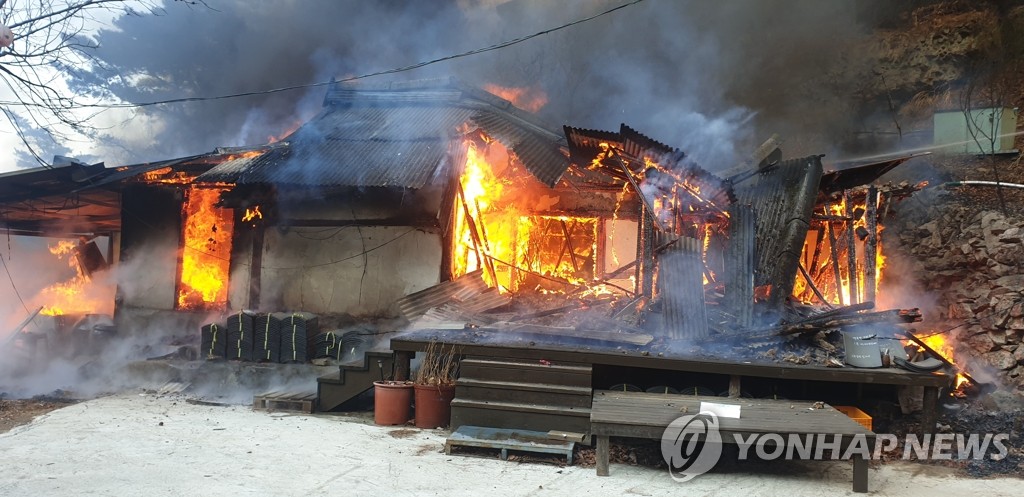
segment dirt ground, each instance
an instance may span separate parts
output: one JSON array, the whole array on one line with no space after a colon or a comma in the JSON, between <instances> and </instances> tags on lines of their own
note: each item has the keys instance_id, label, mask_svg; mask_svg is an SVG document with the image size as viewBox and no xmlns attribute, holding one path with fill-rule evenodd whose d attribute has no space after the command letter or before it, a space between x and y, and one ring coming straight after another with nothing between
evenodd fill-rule
<instances>
[{"instance_id":1,"label":"dirt ground","mask_svg":"<svg viewBox=\"0 0 1024 497\"><path fill-rule=\"evenodd\" d=\"M31 399L23 400L4 400L0 399L0 434L8 432L13 428L30 422L37 417L63 407L70 405L74 401L56 401Z\"/></svg>"}]
</instances>

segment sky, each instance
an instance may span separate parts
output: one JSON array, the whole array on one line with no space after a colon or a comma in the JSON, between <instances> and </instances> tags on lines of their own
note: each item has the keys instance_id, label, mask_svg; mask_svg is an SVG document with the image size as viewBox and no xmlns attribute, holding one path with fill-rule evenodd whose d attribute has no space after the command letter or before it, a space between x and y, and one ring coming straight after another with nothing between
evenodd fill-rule
<instances>
[{"instance_id":1,"label":"sky","mask_svg":"<svg viewBox=\"0 0 1024 497\"><path fill-rule=\"evenodd\" d=\"M660 141L679 148L710 170L723 169L735 164L772 133L780 133L798 150L804 142L820 146L853 124L833 112L849 104L842 84L827 76L847 47L865 33L856 20L865 2L797 0L646 0L608 15L509 47L397 74L370 78L371 82L455 76L470 84L524 87L547 94L548 103L537 112L556 131L564 124L616 131L622 122ZM77 94L99 94L104 101L137 102L187 97L224 95L320 82L394 68L487 46L571 22L623 4L629 0L377 0L206 0L206 6L168 3L158 15L123 16L97 21L89 32L98 45L93 63L59 72L55 81L61 90ZM325 91L323 87L250 97L101 112L94 117L95 134L56 142L37 130L27 130L44 159L59 153L114 166L206 153L216 147L264 144L317 113ZM16 152L0 155L0 172L33 165L8 123L0 121L0 149Z\"/></svg>"}]
</instances>

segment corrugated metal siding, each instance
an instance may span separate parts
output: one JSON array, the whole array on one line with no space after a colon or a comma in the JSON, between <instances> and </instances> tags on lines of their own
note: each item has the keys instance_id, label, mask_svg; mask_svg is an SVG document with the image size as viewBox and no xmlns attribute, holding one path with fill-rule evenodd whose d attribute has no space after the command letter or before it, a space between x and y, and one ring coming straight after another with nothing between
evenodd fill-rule
<instances>
[{"instance_id":1,"label":"corrugated metal siding","mask_svg":"<svg viewBox=\"0 0 1024 497\"><path fill-rule=\"evenodd\" d=\"M687 339L706 338L709 333L702 280L704 265L701 256L703 245L702 240L689 237L681 237L677 242L666 249L658 259L659 269L658 275L665 327L668 337L676 339Z\"/></svg>"},{"instance_id":2,"label":"corrugated metal siding","mask_svg":"<svg viewBox=\"0 0 1024 497\"><path fill-rule=\"evenodd\" d=\"M444 282L404 297L396 302L399 312L409 320L424 314L430 309L452 301L465 301L479 295L489 288L482 278L482 270L477 270L450 281Z\"/></svg>"},{"instance_id":3,"label":"corrugated metal siding","mask_svg":"<svg viewBox=\"0 0 1024 497\"><path fill-rule=\"evenodd\" d=\"M817 196L823 169L818 155L805 158L781 162L776 169L761 176L756 184L737 193L740 203L752 205L755 211L756 253L755 286L772 284L771 304L782 306L782 300L791 292L800 256Z\"/></svg>"}]
</instances>

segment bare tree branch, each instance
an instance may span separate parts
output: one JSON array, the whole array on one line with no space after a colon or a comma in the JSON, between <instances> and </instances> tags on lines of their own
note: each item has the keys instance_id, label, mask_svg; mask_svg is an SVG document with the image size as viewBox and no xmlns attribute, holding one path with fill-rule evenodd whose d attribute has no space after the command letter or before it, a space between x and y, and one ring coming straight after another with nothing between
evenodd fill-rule
<instances>
[{"instance_id":1,"label":"bare tree branch","mask_svg":"<svg viewBox=\"0 0 1024 497\"><path fill-rule=\"evenodd\" d=\"M94 35L107 21L124 15L159 14L164 12L160 0L0 0L0 18L14 33L12 45L0 49L0 86L6 98L0 101L0 109L24 145L38 162L45 164L39 155L38 135L30 135L26 126L44 131L49 139L56 141L95 136L97 129L89 122L103 110L90 109L88 105L96 95L107 91L101 84L89 88L84 95L76 95L69 87L65 76L68 71L89 72L102 66L102 62L95 59L92 52L97 47ZM171 0L188 6L208 8L203 0Z\"/></svg>"}]
</instances>

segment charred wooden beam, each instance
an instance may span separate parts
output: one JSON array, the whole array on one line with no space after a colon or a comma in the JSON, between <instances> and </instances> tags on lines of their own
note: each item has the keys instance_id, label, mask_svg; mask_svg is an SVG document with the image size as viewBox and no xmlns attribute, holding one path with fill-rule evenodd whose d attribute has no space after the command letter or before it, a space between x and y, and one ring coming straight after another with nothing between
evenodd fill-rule
<instances>
[{"instance_id":1,"label":"charred wooden beam","mask_svg":"<svg viewBox=\"0 0 1024 497\"><path fill-rule=\"evenodd\" d=\"M813 276L817 276L819 269L818 263L825 234L825 229L818 229L816 237L815 246L810 263L809 271Z\"/></svg>"},{"instance_id":2,"label":"charred wooden beam","mask_svg":"<svg viewBox=\"0 0 1024 497\"><path fill-rule=\"evenodd\" d=\"M487 254L483 254L484 258L492 262L492 267L494 262L501 264L522 272L535 276L539 278L558 283L572 287L577 287L577 285L567 280L542 274L525 268L519 267L511 263Z\"/></svg>"},{"instance_id":3,"label":"charred wooden beam","mask_svg":"<svg viewBox=\"0 0 1024 497\"><path fill-rule=\"evenodd\" d=\"M832 329L855 325L874 323L911 323L921 320L921 314L918 309L895 309L893 310L881 311L872 313L856 314L848 316L838 316L828 319L784 325L773 328L773 334L783 336L801 333L822 331L828 329Z\"/></svg>"},{"instance_id":4,"label":"charred wooden beam","mask_svg":"<svg viewBox=\"0 0 1024 497\"><path fill-rule=\"evenodd\" d=\"M484 257L486 254L474 219L470 211L463 188L461 183L457 183L459 196L474 247L476 254L478 265L487 269L495 285L497 284L497 279L495 270L493 264L490 259Z\"/></svg>"},{"instance_id":5,"label":"charred wooden beam","mask_svg":"<svg viewBox=\"0 0 1024 497\"><path fill-rule=\"evenodd\" d=\"M814 294L820 301L828 307L833 309L833 306L823 295L814 283L813 279L801 263L797 266L802 276L803 277Z\"/></svg>"},{"instance_id":6,"label":"charred wooden beam","mask_svg":"<svg viewBox=\"0 0 1024 497\"><path fill-rule=\"evenodd\" d=\"M942 355L926 344L925 342L909 331L904 331L903 333L906 338L912 341L945 365L956 371L971 383L975 385L979 385L979 383L965 371L961 368L948 360Z\"/></svg>"},{"instance_id":7,"label":"charred wooden beam","mask_svg":"<svg viewBox=\"0 0 1024 497\"><path fill-rule=\"evenodd\" d=\"M637 195L642 200L645 210L650 213L652 220L657 227L659 231L664 231L664 228L655 216L655 212L650 201L640 188L633 174L629 169L625 162L621 157L618 151L613 148L611 150L612 156L617 162L620 167L625 174L628 181Z\"/></svg>"},{"instance_id":8,"label":"charred wooden beam","mask_svg":"<svg viewBox=\"0 0 1024 497\"><path fill-rule=\"evenodd\" d=\"M637 287L636 293L649 298L653 297L654 283L655 248L656 244L653 216L653 212L643 207L638 225L638 235L636 283Z\"/></svg>"},{"instance_id":9,"label":"charred wooden beam","mask_svg":"<svg viewBox=\"0 0 1024 497\"><path fill-rule=\"evenodd\" d=\"M848 275L849 287L849 295L850 303L854 304L860 301L856 259L856 247L853 221L846 222L847 248ZM848 191L843 191L843 197L846 207L846 215L855 219L854 211Z\"/></svg>"},{"instance_id":10,"label":"charred wooden beam","mask_svg":"<svg viewBox=\"0 0 1024 497\"><path fill-rule=\"evenodd\" d=\"M828 237L829 241L831 262L834 278L838 304L841 306L844 305L844 299L842 293L842 283L841 274L838 257L838 251L836 246L837 240L833 223L829 222L825 225L828 232ZM826 201L825 206L826 210L828 210L828 204Z\"/></svg>"},{"instance_id":11,"label":"charred wooden beam","mask_svg":"<svg viewBox=\"0 0 1024 497\"><path fill-rule=\"evenodd\" d=\"M877 237L877 212L878 190L873 184L868 189L866 201L866 223L867 237L865 243L865 300L872 301L875 299L876 269Z\"/></svg>"},{"instance_id":12,"label":"charred wooden beam","mask_svg":"<svg viewBox=\"0 0 1024 497\"><path fill-rule=\"evenodd\" d=\"M562 231L565 238L565 244L570 256L570 261L574 269L574 273L578 273L580 270L577 259L577 255L571 241L571 233L565 221L563 220L559 220Z\"/></svg>"},{"instance_id":13,"label":"charred wooden beam","mask_svg":"<svg viewBox=\"0 0 1024 497\"><path fill-rule=\"evenodd\" d=\"M839 307L810 316L806 317L806 321L815 320L820 320L846 314L852 314L861 311L873 309L876 303L869 301L843 307Z\"/></svg>"}]
</instances>

